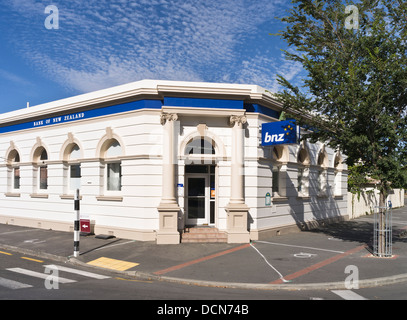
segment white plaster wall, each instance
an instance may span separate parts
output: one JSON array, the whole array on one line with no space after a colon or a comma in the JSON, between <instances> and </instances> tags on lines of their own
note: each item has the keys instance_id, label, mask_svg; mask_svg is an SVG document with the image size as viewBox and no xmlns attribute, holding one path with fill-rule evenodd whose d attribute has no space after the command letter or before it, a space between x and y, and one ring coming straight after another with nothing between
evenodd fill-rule
<instances>
[{"instance_id":1,"label":"white plaster wall","mask_svg":"<svg viewBox=\"0 0 407 320\"><path fill-rule=\"evenodd\" d=\"M116 227L125 229L154 230L158 229L158 218L157 207L161 198L162 170L162 127L160 123L160 111L140 111L124 114L79 121L69 124L62 124L0 135L0 156L5 157L12 140L20 155L21 183L20 190L13 190L14 193L19 193L19 197L5 195L9 191L6 165L0 166L0 202L2 221L7 222L7 217L63 222L69 227L74 221L73 199L60 198L66 191L64 176L64 166L60 156L62 147L68 138L69 131L78 142L84 155L81 164L81 196L81 213L95 221L96 226ZM103 172L104 165L96 158L98 142L107 134L106 127L111 127L113 135L121 142L124 154L121 159L122 171L122 191L105 192ZM33 147L37 142L38 136L48 152L48 190L36 190L49 198L34 198L30 195L35 191L33 187L33 169L30 157ZM123 201L101 201L96 198L102 196L121 196Z\"/></svg>"},{"instance_id":2,"label":"white plaster wall","mask_svg":"<svg viewBox=\"0 0 407 320\"><path fill-rule=\"evenodd\" d=\"M289 146L289 161L287 165L286 197L280 200L272 198L272 202L271 206L265 206L265 196L268 191L272 195L272 174L271 147L261 147L259 142L261 139L261 132L259 129L256 136L255 128L261 128L262 122L270 122L270 119L260 117L257 123L254 118L250 126L250 132L253 132L252 139L246 139L247 143L251 143L251 146L246 146L246 150L257 147L257 153L259 157L257 164L257 174L252 173L245 176L246 190L246 202L250 208L250 230L264 230L309 222L322 219L347 216L347 172L345 164L342 173L341 187L342 197L334 197L333 193L334 189L334 171L333 164L335 155L335 151L326 147L329 163L327 185L327 193L325 197L318 196L318 172L321 168L317 164L318 153L321 148L322 144L320 143L313 144L307 143L310 156L309 181L309 197L304 198L298 197L297 188L297 174L298 170L297 157L299 146L295 145ZM252 160L246 159L245 165L250 173L252 169Z\"/></svg>"}]
</instances>

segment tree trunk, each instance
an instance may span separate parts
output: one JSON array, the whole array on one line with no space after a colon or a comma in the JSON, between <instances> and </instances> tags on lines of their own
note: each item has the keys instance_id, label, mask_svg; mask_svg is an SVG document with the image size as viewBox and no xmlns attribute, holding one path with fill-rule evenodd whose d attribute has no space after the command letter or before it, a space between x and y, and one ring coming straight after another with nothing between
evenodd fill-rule
<instances>
[{"instance_id":1,"label":"tree trunk","mask_svg":"<svg viewBox=\"0 0 407 320\"><path fill-rule=\"evenodd\" d=\"M386 225L386 206L385 199L386 201L386 196L383 191L382 189L380 192L379 202L378 219L378 233L377 242L378 240L377 247L378 245L377 254L381 257L385 255L386 241L386 231L385 233Z\"/></svg>"},{"instance_id":2,"label":"tree trunk","mask_svg":"<svg viewBox=\"0 0 407 320\"><path fill-rule=\"evenodd\" d=\"M377 251L376 254L380 257L388 257L392 255L391 249L392 245L392 234L391 230L392 226L391 217L391 210L390 205L388 206L386 202L386 199L389 193L389 188L386 182L379 186L380 193L379 202L379 209L377 213L376 222L375 220L377 230L376 237L376 243L375 243Z\"/></svg>"}]
</instances>

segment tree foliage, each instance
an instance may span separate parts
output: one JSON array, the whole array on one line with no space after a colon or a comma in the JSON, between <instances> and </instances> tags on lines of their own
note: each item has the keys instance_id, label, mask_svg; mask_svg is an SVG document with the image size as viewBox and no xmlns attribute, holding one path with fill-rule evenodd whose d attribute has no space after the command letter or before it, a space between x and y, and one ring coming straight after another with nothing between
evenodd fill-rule
<instances>
[{"instance_id":1,"label":"tree foliage","mask_svg":"<svg viewBox=\"0 0 407 320\"><path fill-rule=\"evenodd\" d=\"M383 197L387 196L391 184L406 186L405 166L407 158L407 3L403 0L361 0L357 3L341 0L322 1L316 0L292 0L293 5L288 16L281 18L286 27L278 33L294 50L288 49L285 53L287 59L301 63L307 75L303 81L304 87L296 87L279 74L278 80L284 89L276 95L288 112L302 123L315 129L306 136L313 141L319 140L328 142L331 147L341 150L347 157L346 163L350 166L357 165L355 187L365 176L379 181L378 186ZM357 29L346 29L345 22L350 14L344 9L349 5L355 5L358 10L359 25Z\"/></svg>"}]
</instances>

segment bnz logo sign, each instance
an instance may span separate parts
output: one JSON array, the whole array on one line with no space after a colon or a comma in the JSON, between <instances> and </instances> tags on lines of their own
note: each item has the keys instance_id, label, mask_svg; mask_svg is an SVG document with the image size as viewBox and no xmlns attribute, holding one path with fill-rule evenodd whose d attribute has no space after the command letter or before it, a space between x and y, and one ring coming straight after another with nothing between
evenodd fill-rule
<instances>
[{"instance_id":1,"label":"bnz logo sign","mask_svg":"<svg viewBox=\"0 0 407 320\"><path fill-rule=\"evenodd\" d=\"M280 121L271 123L266 123L262 124L262 140L261 145L266 146L282 144L294 144L298 143L298 137L297 126L294 120L288 120L284 121Z\"/></svg>"}]
</instances>

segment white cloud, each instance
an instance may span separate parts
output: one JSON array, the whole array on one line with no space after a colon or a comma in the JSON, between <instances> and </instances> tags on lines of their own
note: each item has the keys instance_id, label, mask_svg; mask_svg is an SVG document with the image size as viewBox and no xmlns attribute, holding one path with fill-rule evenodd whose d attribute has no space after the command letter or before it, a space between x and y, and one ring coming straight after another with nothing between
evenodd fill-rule
<instances>
[{"instance_id":1,"label":"white cloud","mask_svg":"<svg viewBox=\"0 0 407 320\"><path fill-rule=\"evenodd\" d=\"M20 31L14 41L17 48L34 66L62 85L80 92L85 92L147 78L177 80L250 82L271 88L275 87L275 72L280 70L291 78L300 72L298 66L275 61L268 50L262 50L268 45L255 40L258 36L273 31L260 29L271 25L275 15L280 11L284 1L280 0L260 0L256 1L242 0L207 0L203 1L185 0L144 0L132 1L120 0L110 1L106 0L92 1L73 0L57 3L59 11L59 30L47 30L37 22L46 18L43 9L46 5L41 1L27 0L13 0L11 8L18 15L37 15L30 26L27 21L20 21Z\"/></svg>"},{"instance_id":2,"label":"white cloud","mask_svg":"<svg viewBox=\"0 0 407 320\"><path fill-rule=\"evenodd\" d=\"M241 66L238 70L238 75L234 76L235 81L241 83L249 83L262 86L272 92L278 92L281 88L277 81L277 74L280 74L295 85L300 86L302 81L300 77L304 67L299 63L285 60L282 55L276 57L267 52L263 54L259 54L248 60L242 61Z\"/></svg>"},{"instance_id":3,"label":"white cloud","mask_svg":"<svg viewBox=\"0 0 407 320\"><path fill-rule=\"evenodd\" d=\"M5 70L1 69L0 70L0 78L2 78L8 81L12 82L19 86L30 87L34 86L33 85L32 83L25 79L19 76Z\"/></svg>"}]
</instances>

